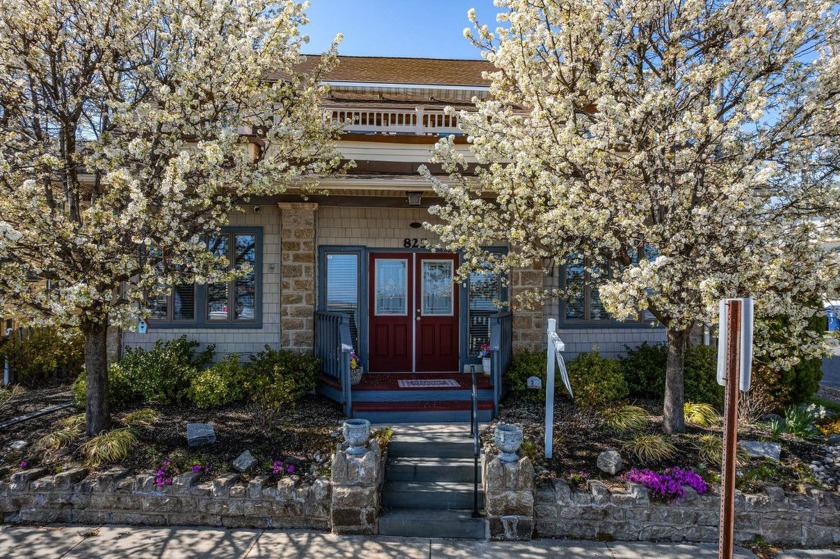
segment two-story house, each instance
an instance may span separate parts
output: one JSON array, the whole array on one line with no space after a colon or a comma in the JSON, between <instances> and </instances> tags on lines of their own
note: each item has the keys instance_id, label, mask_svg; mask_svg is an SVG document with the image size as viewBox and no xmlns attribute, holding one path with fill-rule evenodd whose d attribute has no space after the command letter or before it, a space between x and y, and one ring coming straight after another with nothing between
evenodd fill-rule
<instances>
[{"instance_id":1,"label":"two-story house","mask_svg":"<svg viewBox=\"0 0 840 559\"><path fill-rule=\"evenodd\" d=\"M482 416L489 416L498 402L504 372L513 351L545 351L546 318L556 318L568 357L597 347L602 354L616 357L627 345L664 341L664 331L645 321L617 323L607 315L583 265L515 270L503 281L491 274L473 274L465 284L453 282L461 256L441 250L428 250L437 240L422 225L431 218L427 208L439 201L417 168L427 165L434 142L452 133L467 154L468 143L459 131L457 118L443 114L446 106L470 110L472 98L488 96L488 85L481 73L491 68L485 61L341 56L339 65L328 77L331 93L323 102L332 119L344 125L338 148L346 160L356 163L346 174L321 180L320 192L305 194L291 190L271 199L255 200L232 219L213 249L226 252L231 262L252 262L256 273L223 285L177 287L169 298L155 302L147 334L124 333L124 344L141 347L183 335L215 345L219 354L259 352L265 345L316 353L325 361L323 393L344 403L349 414L381 421L465 419L469 405L469 383L463 373L474 365L481 371L479 350L495 330L493 376L479 380ZM512 301L523 289L577 285L573 298L548 300L541 308L497 307L498 301ZM365 363L366 376L352 389L342 377L346 354L341 352L341 341L348 342Z\"/></svg>"}]
</instances>

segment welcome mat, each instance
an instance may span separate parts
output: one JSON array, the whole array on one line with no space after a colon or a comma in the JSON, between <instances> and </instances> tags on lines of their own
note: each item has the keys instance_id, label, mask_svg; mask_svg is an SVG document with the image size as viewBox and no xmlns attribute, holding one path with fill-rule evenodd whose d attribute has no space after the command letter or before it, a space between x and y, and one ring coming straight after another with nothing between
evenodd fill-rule
<instances>
[{"instance_id":1,"label":"welcome mat","mask_svg":"<svg viewBox=\"0 0 840 559\"><path fill-rule=\"evenodd\" d=\"M452 379L402 379L397 381L400 388L437 388L460 387L460 384L456 381Z\"/></svg>"}]
</instances>

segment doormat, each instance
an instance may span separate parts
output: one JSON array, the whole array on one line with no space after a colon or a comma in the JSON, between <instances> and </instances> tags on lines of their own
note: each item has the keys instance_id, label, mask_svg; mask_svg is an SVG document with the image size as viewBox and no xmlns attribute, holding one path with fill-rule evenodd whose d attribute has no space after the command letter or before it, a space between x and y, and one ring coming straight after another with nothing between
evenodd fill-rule
<instances>
[{"instance_id":1,"label":"doormat","mask_svg":"<svg viewBox=\"0 0 840 559\"><path fill-rule=\"evenodd\" d=\"M452 379L403 379L398 381L399 388L435 388L460 387L460 384L456 381Z\"/></svg>"}]
</instances>

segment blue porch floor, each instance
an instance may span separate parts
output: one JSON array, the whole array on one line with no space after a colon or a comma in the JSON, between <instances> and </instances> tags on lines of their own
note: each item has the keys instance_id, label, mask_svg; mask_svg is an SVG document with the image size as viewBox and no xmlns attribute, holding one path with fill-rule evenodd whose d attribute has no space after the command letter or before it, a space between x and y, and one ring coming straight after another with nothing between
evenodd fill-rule
<instances>
[{"instance_id":1,"label":"blue porch floor","mask_svg":"<svg viewBox=\"0 0 840 559\"><path fill-rule=\"evenodd\" d=\"M352 386L352 417L367 419L375 423L417 423L470 422L471 379L469 374L459 373L366 373L359 384ZM493 387L489 376L477 375L478 415L479 421L486 422L493 418ZM422 387L404 388L399 386L398 380L418 380L451 379L458 383L458 387ZM319 390L322 394L336 401L341 401L341 388L338 380L322 375Z\"/></svg>"}]
</instances>

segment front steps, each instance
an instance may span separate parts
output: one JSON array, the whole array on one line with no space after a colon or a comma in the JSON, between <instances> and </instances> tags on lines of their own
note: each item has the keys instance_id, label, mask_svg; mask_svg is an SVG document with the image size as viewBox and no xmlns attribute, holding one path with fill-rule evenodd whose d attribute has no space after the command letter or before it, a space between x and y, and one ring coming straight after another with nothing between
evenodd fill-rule
<instances>
[{"instance_id":1,"label":"front steps","mask_svg":"<svg viewBox=\"0 0 840 559\"><path fill-rule=\"evenodd\" d=\"M471 378L469 374L457 373L365 373L360 384L352 386L352 417L369 420L373 423L393 424L402 423L466 423L470 422L471 396ZM493 415L493 387L489 377L477 374L478 419L482 422L489 422ZM459 383L460 387L430 388L403 388L398 386L399 379L437 379L441 378L452 379ZM341 401L341 389L337 380L322 375L318 391L335 401Z\"/></svg>"},{"instance_id":2,"label":"front steps","mask_svg":"<svg viewBox=\"0 0 840 559\"><path fill-rule=\"evenodd\" d=\"M485 518L472 518L474 493L473 489L474 469L473 442L469 436L469 425L428 425L397 428L389 445L382 496L383 511L379 518L379 534L392 536L444 538L488 539L488 524ZM483 509L483 492L479 477L479 509Z\"/></svg>"}]
</instances>

